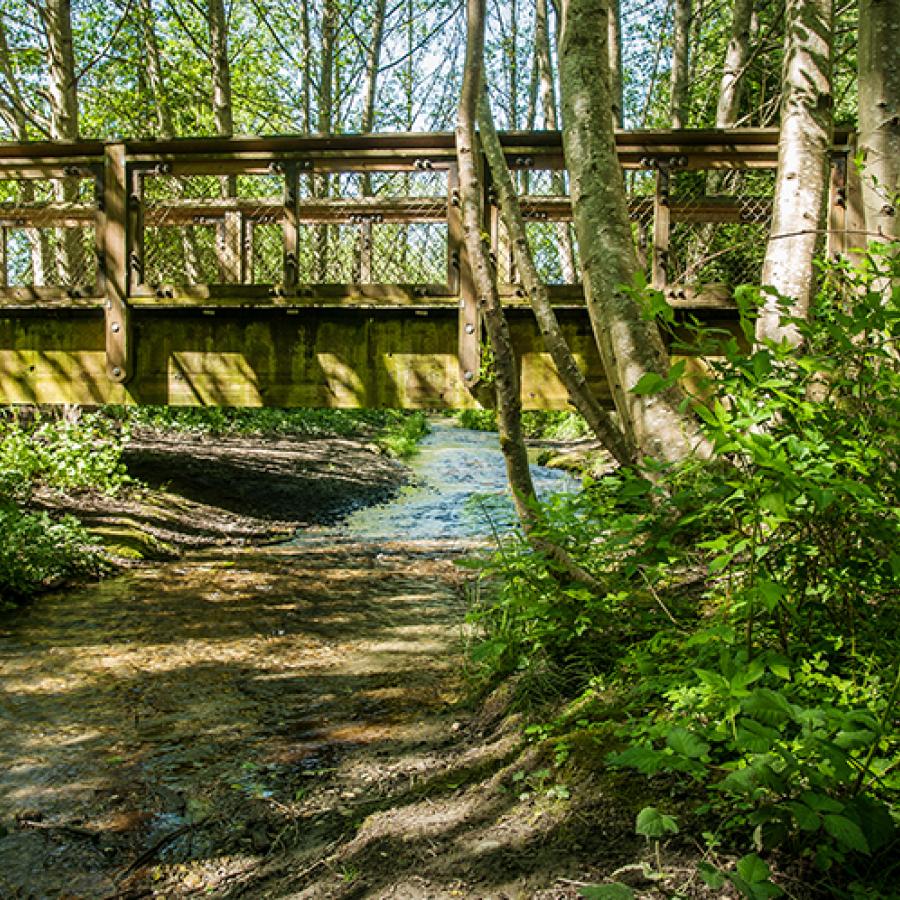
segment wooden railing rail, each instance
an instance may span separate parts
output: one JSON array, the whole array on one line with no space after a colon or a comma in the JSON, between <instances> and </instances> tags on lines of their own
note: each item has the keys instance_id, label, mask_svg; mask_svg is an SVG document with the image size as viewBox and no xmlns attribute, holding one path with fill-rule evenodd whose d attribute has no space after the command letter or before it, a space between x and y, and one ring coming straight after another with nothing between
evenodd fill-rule
<instances>
[{"instance_id":1,"label":"wooden railing rail","mask_svg":"<svg viewBox=\"0 0 900 900\"><path fill-rule=\"evenodd\" d=\"M131 309L149 306L322 305L459 306L459 358L468 382L476 381L480 361L481 325L462 238L452 134L383 134L330 137L212 138L154 141L0 144L0 310L7 314L50 307L98 306L106 315L108 374L114 381L127 381L132 370ZM758 279L772 205L778 133L770 128L731 131L619 132L617 144L627 183L636 243L652 286L665 291L676 306L723 307L736 284ZM512 132L501 136L520 191L522 207L538 266L558 302L579 303L578 264L560 135L554 132ZM852 164L852 136L842 132L835 137L829 209L828 252L844 252L859 229L858 186ZM509 243L488 190L485 220L507 300L521 303Z\"/></svg>"}]
</instances>

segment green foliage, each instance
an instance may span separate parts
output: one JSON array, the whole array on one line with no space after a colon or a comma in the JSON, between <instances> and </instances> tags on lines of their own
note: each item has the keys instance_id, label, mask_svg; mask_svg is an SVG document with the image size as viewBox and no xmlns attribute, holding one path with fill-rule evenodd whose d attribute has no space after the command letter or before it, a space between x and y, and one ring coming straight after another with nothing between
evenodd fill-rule
<instances>
[{"instance_id":1,"label":"green foliage","mask_svg":"<svg viewBox=\"0 0 900 900\"><path fill-rule=\"evenodd\" d=\"M421 431L424 421L423 413L389 409L288 409L266 408L143 406L132 407L104 407L104 414L135 429L210 435L310 437L327 436L354 437L384 431L408 429L410 433Z\"/></svg>"},{"instance_id":2,"label":"green foliage","mask_svg":"<svg viewBox=\"0 0 900 900\"><path fill-rule=\"evenodd\" d=\"M590 431L584 419L576 413L563 411L527 411L522 414L522 423L524 433L527 439L564 441L577 440L590 435ZM479 431L497 431L496 411L489 409L467 409L459 412L456 417L461 427Z\"/></svg>"},{"instance_id":3,"label":"green foliage","mask_svg":"<svg viewBox=\"0 0 900 900\"><path fill-rule=\"evenodd\" d=\"M428 433L429 429L426 417L423 412L415 412L396 417L394 421L389 423L378 439L380 444L393 456L403 458L413 455L416 451L419 443Z\"/></svg>"},{"instance_id":4,"label":"green foliage","mask_svg":"<svg viewBox=\"0 0 900 900\"><path fill-rule=\"evenodd\" d=\"M129 481L121 460L121 436L103 416L89 413L74 423L47 416L39 416L31 422L14 418L0 420L0 499L20 499L26 497L36 483L63 491L97 490L114 494Z\"/></svg>"},{"instance_id":5,"label":"green foliage","mask_svg":"<svg viewBox=\"0 0 900 900\"><path fill-rule=\"evenodd\" d=\"M115 493L129 481L120 459L122 438L100 415L85 415L76 424L48 416L39 416L32 420L9 418L0 421L0 535L0 608L4 608L63 578L97 574L102 567L102 558L85 530L74 518L68 517L55 521L45 513L32 513L21 510L17 504L27 500L36 486L69 492L92 490Z\"/></svg>"},{"instance_id":6,"label":"green foliage","mask_svg":"<svg viewBox=\"0 0 900 900\"><path fill-rule=\"evenodd\" d=\"M538 536L561 547L604 588L594 592L573 584L555 562L510 542L485 563L486 584L471 616L486 638L477 656L493 673L554 673L559 689L583 690L600 672L607 687L607 701L596 704L596 726L619 742L608 761L676 788L686 800L685 820L714 836L717 848L739 854L740 862L703 875L728 880L746 897L765 898L780 893L762 856L776 850L791 855L831 889L849 889L855 878L874 897L895 876L900 765L897 575L900 570L900 431L900 366L896 352L900 307L897 247L874 248L859 270L833 266L825 274L812 323L794 322L804 337L802 349L771 344L748 351L734 338L694 331L692 346L718 346L709 380L693 380L691 400L716 451L712 460L664 467L652 463L591 482L580 497L558 499L539 508ZM739 296L744 333L752 338L758 291L746 288ZM653 824L644 809L641 834ZM669 378L640 390L663 388Z\"/></svg>"},{"instance_id":7,"label":"green foliage","mask_svg":"<svg viewBox=\"0 0 900 900\"><path fill-rule=\"evenodd\" d=\"M97 574L102 566L101 558L83 527L70 516L54 523L47 514L30 514L8 505L0 505L0 532L3 536L0 546L0 611L59 579L76 576Z\"/></svg>"}]
</instances>

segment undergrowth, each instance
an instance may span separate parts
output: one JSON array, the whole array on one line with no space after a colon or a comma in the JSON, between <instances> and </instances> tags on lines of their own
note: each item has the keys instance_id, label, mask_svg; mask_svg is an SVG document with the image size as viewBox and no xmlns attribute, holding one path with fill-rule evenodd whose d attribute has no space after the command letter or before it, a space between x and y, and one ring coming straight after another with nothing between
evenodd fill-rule
<instances>
[{"instance_id":1,"label":"undergrowth","mask_svg":"<svg viewBox=\"0 0 900 900\"><path fill-rule=\"evenodd\" d=\"M533 440L548 440L565 441L576 440L590 436L590 430L584 419L578 413L563 411L527 411L522 414L523 428L526 438ZM491 409L468 409L458 412L456 418L462 427L478 431L497 431L496 411Z\"/></svg>"},{"instance_id":2,"label":"undergrowth","mask_svg":"<svg viewBox=\"0 0 900 900\"><path fill-rule=\"evenodd\" d=\"M100 415L84 415L75 423L48 416L19 416L11 409L0 422L0 549L0 609L15 604L40 589L65 578L97 574L103 567L102 557L84 527L70 515L57 520L42 512L31 512L24 508L37 486L69 493L91 490L116 493L129 481L121 461L121 438Z\"/></svg>"},{"instance_id":3,"label":"undergrowth","mask_svg":"<svg viewBox=\"0 0 900 900\"><path fill-rule=\"evenodd\" d=\"M573 729L591 736L611 767L640 773L656 785L660 805L642 810L635 827L656 845L656 869L666 867L659 846L679 832L704 848L698 875L715 891L729 883L746 898L774 897L786 892L786 872L813 891L839 897L889 897L900 877L897 824L900 813L900 691L897 576L900 571L900 429L900 368L897 351L900 269L896 246L874 251L857 270L835 265L827 271L812 323L794 322L805 338L802 349L772 343L750 350L761 291L745 287L738 295L745 341L693 327L691 351L720 347L708 377L684 384L714 448L714 460L664 467L650 463L589 482L583 493L540 505L540 538L562 547L605 588L599 593L569 583L553 562L510 535L482 565L481 589L470 614L482 637L473 654L488 681L515 674L523 697L576 697L555 721L533 726L535 735L564 742ZM678 363L667 378L646 375L634 390L650 393L684 374ZM606 884L584 892L587 897L633 896L625 884ZM673 322L661 297L652 295L652 311ZM894 283L893 295L884 297L883 284Z\"/></svg>"},{"instance_id":4,"label":"undergrowth","mask_svg":"<svg viewBox=\"0 0 900 900\"><path fill-rule=\"evenodd\" d=\"M309 409L243 408L229 407L111 406L104 409L106 415L136 430L142 429L163 432L182 432L201 435L220 436L317 437L325 436L356 437L364 435L384 435L386 441L395 440L403 447L402 437L410 439L425 434L425 417L423 413L391 409Z\"/></svg>"}]
</instances>

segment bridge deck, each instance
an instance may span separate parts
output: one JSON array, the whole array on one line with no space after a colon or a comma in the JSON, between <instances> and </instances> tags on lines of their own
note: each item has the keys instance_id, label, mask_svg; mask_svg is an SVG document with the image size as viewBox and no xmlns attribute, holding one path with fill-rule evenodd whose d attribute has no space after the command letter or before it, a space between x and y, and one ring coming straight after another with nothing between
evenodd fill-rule
<instances>
[{"instance_id":1,"label":"bridge deck","mask_svg":"<svg viewBox=\"0 0 900 900\"><path fill-rule=\"evenodd\" d=\"M448 134L368 135L0 145L0 402L449 407L473 405L489 370L462 238L453 137ZM758 280L769 223L777 158L777 130L748 129L729 132L621 132L616 138L627 181L636 244L650 283L666 292L672 304L708 317L727 318L734 286ZM502 138L520 195L532 250L582 364L602 397L606 390L583 307L569 196L558 132L503 134ZM523 372L523 401L528 407L559 408L567 403L517 284L508 238L488 189L484 214ZM858 226L849 135L839 134L833 154L828 250L841 252Z\"/></svg>"}]
</instances>

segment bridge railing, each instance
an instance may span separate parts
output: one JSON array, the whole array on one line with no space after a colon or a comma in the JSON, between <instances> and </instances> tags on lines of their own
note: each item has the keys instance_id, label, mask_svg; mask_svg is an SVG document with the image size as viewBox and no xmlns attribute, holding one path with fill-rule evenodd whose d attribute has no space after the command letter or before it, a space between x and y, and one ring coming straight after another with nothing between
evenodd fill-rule
<instances>
[{"instance_id":1,"label":"bridge railing","mask_svg":"<svg viewBox=\"0 0 900 900\"><path fill-rule=\"evenodd\" d=\"M8 311L45 307L98 306L107 311L109 375L119 381L129 377L129 311L147 306L332 305L459 306L460 361L470 381L478 370L482 329L463 244L452 134L401 134L306 138L195 139L161 142L0 145L0 309ZM749 129L730 132L621 132L616 139L626 179L636 247L651 284L666 291L673 304L688 307L726 307L735 285L759 280L773 202L778 135L776 130ZM538 269L558 302L581 303L578 251L559 133L539 132L502 135ZM841 250L855 215L847 190L852 178L849 135L839 134L834 151L828 228L829 250ZM522 302L509 240L488 187L484 227L490 238L504 297L510 302Z\"/></svg>"}]
</instances>

